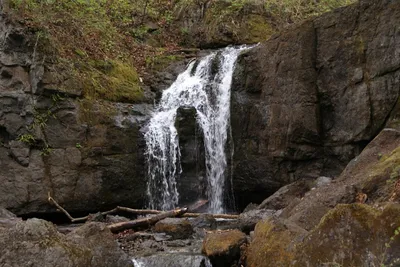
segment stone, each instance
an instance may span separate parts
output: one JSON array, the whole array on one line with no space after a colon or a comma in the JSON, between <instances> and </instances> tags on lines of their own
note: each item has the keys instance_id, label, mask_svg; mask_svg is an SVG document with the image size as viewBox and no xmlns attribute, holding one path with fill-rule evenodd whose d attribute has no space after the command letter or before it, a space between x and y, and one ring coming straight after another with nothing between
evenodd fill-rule
<instances>
[{"instance_id":1,"label":"stone","mask_svg":"<svg viewBox=\"0 0 400 267\"><path fill-rule=\"evenodd\" d=\"M271 209L278 210L282 209L286 207L295 199L299 199L303 197L305 193L311 189L311 181L304 180L300 180L295 182L288 185L282 187L272 195L263 201L258 207L258 209Z\"/></svg>"},{"instance_id":2,"label":"stone","mask_svg":"<svg viewBox=\"0 0 400 267\"><path fill-rule=\"evenodd\" d=\"M137 267L143 266L160 267L170 266L179 267L210 267L211 265L209 261L205 256L197 254L189 254L167 253L160 253L144 257L133 258L134 266Z\"/></svg>"},{"instance_id":3,"label":"stone","mask_svg":"<svg viewBox=\"0 0 400 267\"><path fill-rule=\"evenodd\" d=\"M320 177L319 176L315 182L315 185L317 188L323 186L330 184L332 182L332 178L323 176Z\"/></svg>"},{"instance_id":4,"label":"stone","mask_svg":"<svg viewBox=\"0 0 400 267\"><path fill-rule=\"evenodd\" d=\"M16 215L5 209L1 207L0 208L0 230L2 230L13 227L17 222L21 221L21 219L16 217Z\"/></svg>"},{"instance_id":5,"label":"stone","mask_svg":"<svg viewBox=\"0 0 400 267\"><path fill-rule=\"evenodd\" d=\"M277 214L275 210L261 209L254 209L240 214L238 219L225 222L224 224L217 228L222 229L238 229L247 234L254 230L255 227L258 222L265 219L270 218Z\"/></svg>"},{"instance_id":6,"label":"stone","mask_svg":"<svg viewBox=\"0 0 400 267\"><path fill-rule=\"evenodd\" d=\"M400 231L400 205L397 203L384 205L381 209L376 209L364 204L339 205L325 215L318 226L307 236L299 247L295 255L296 262L294 266L318 266L324 263L331 262L339 262L344 266L362 266L375 265L396 266L400 261L400 236L395 234L395 230Z\"/></svg>"},{"instance_id":7,"label":"stone","mask_svg":"<svg viewBox=\"0 0 400 267\"><path fill-rule=\"evenodd\" d=\"M170 236L174 239L185 239L190 237L193 233L193 229L192 225L188 219L176 218L166 218L156 223L154 227L154 231L157 232L161 232L165 233Z\"/></svg>"},{"instance_id":8,"label":"stone","mask_svg":"<svg viewBox=\"0 0 400 267\"><path fill-rule=\"evenodd\" d=\"M217 227L217 222L215 218L212 215L208 214L201 214L201 215L191 220L191 223L194 228L198 228L202 229L213 230Z\"/></svg>"},{"instance_id":9,"label":"stone","mask_svg":"<svg viewBox=\"0 0 400 267\"><path fill-rule=\"evenodd\" d=\"M239 260L240 256L240 246L247 242L246 235L242 232L238 230L234 230L220 231L216 231L212 231L207 233L204 239L203 243L202 252L209 258L211 262L213 267L231 266L235 261Z\"/></svg>"},{"instance_id":10,"label":"stone","mask_svg":"<svg viewBox=\"0 0 400 267\"><path fill-rule=\"evenodd\" d=\"M86 224L67 235L59 234L52 223L37 219L31 219L19 222L14 226L6 231L0 231L0 266L30 266L34 267L81 266L120 266L122 267L133 266L131 261L118 246L111 233L104 225L91 223Z\"/></svg>"},{"instance_id":11,"label":"stone","mask_svg":"<svg viewBox=\"0 0 400 267\"><path fill-rule=\"evenodd\" d=\"M246 266L251 267L284 266L291 266L294 259L296 244L301 241L308 232L287 220L275 219L261 220L256 226L252 239L246 251Z\"/></svg>"}]
</instances>

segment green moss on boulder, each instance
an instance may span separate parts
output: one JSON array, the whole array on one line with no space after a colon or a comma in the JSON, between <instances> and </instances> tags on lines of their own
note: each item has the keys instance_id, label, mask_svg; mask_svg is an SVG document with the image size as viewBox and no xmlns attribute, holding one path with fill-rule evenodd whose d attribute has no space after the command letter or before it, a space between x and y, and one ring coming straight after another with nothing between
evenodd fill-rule
<instances>
[{"instance_id":1,"label":"green moss on boulder","mask_svg":"<svg viewBox=\"0 0 400 267\"><path fill-rule=\"evenodd\" d=\"M227 231L216 231L208 232L203 242L202 252L208 257L209 257L214 267L225 266L229 266L240 258L240 248L246 241L246 235L242 232L238 230L229 230Z\"/></svg>"}]
</instances>

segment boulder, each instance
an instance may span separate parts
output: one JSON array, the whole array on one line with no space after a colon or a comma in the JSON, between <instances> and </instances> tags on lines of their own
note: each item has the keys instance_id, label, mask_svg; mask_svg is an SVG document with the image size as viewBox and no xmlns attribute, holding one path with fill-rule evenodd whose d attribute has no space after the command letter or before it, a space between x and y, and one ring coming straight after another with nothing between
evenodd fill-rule
<instances>
[{"instance_id":1,"label":"boulder","mask_svg":"<svg viewBox=\"0 0 400 267\"><path fill-rule=\"evenodd\" d=\"M16 224L17 222L21 221L21 219L17 217L16 216L16 215L5 209L0 207L0 230L10 228Z\"/></svg>"},{"instance_id":2,"label":"boulder","mask_svg":"<svg viewBox=\"0 0 400 267\"><path fill-rule=\"evenodd\" d=\"M390 204L384 205L378 210L367 205L359 204L352 204L350 205L339 205L334 209L324 216L320 223L304 240L299 246L295 257L296 261L295 266L321 266L325 263L336 262L344 266L397 266L400 262L400 204Z\"/></svg>"},{"instance_id":3,"label":"boulder","mask_svg":"<svg viewBox=\"0 0 400 267\"><path fill-rule=\"evenodd\" d=\"M103 224L93 223L86 224L67 235L60 234L52 223L37 219L29 219L29 220L18 223L7 231L0 232L0 266L9 266L55 267L80 266L120 266L122 267L133 266L131 261L118 246L109 230Z\"/></svg>"},{"instance_id":4,"label":"boulder","mask_svg":"<svg viewBox=\"0 0 400 267\"><path fill-rule=\"evenodd\" d=\"M284 266L291 266L294 259L296 245L298 244L307 233L304 229L286 220L271 218L272 219L262 220L256 225L252 240L249 246L246 250L246 266L251 267Z\"/></svg>"},{"instance_id":5,"label":"boulder","mask_svg":"<svg viewBox=\"0 0 400 267\"><path fill-rule=\"evenodd\" d=\"M251 210L240 214L238 219L234 220L227 221L219 227L217 228L222 229L238 229L243 232L247 234L248 234L252 231L253 231L256 225L259 221L267 219L272 217L275 215L280 213L278 211L278 213L274 210L262 209L254 209L256 210Z\"/></svg>"},{"instance_id":6,"label":"boulder","mask_svg":"<svg viewBox=\"0 0 400 267\"><path fill-rule=\"evenodd\" d=\"M399 211L400 205L396 203L385 203L376 208L363 204L340 204L326 214L317 226L309 232L288 220L276 218L259 222L256 226L252 241L246 251L246 263L248 267L287 266L325 266L331 264L339 264L343 266L396 266L400 261L400 222Z\"/></svg>"},{"instance_id":7,"label":"boulder","mask_svg":"<svg viewBox=\"0 0 400 267\"><path fill-rule=\"evenodd\" d=\"M192 225L188 219L176 218L166 218L156 223L154 227L154 231L157 232L161 232L171 236L174 239L185 239L190 237L193 233L193 229Z\"/></svg>"},{"instance_id":8,"label":"boulder","mask_svg":"<svg viewBox=\"0 0 400 267\"><path fill-rule=\"evenodd\" d=\"M203 243L202 252L209 258L211 262L214 267L231 266L235 261L239 260L240 256L240 247L247 242L246 235L242 232L238 230L234 230L220 231L212 231L207 233L204 239Z\"/></svg>"},{"instance_id":9,"label":"boulder","mask_svg":"<svg viewBox=\"0 0 400 267\"><path fill-rule=\"evenodd\" d=\"M282 187L272 195L263 201L258 207L260 209L273 209L278 210L282 209L286 207L295 199L301 199L307 191L308 192L311 188L312 181L307 180L300 180L295 182L288 185Z\"/></svg>"}]
</instances>

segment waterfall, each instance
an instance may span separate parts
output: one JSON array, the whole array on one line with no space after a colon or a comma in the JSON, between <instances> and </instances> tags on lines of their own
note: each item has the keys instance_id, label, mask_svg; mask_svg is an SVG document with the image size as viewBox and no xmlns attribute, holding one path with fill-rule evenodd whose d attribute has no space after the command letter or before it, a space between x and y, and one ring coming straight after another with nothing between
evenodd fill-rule
<instances>
[{"instance_id":1,"label":"waterfall","mask_svg":"<svg viewBox=\"0 0 400 267\"><path fill-rule=\"evenodd\" d=\"M243 46L238 48L229 47L209 55L198 61L192 62L183 73L178 76L176 80L167 90L163 91L162 98L155 112L149 122L145 138L147 149L148 176L147 191L149 202L149 207L166 210L178 206L179 194L177 190L177 179L181 172L180 161L179 141L175 121L178 107L194 107L197 112L197 122L203 133L204 139L207 186L207 195L210 206L210 212L219 213L224 212L223 197L227 164L225 149L227 140L230 117L230 90L235 63L240 52L247 48Z\"/></svg>"}]
</instances>

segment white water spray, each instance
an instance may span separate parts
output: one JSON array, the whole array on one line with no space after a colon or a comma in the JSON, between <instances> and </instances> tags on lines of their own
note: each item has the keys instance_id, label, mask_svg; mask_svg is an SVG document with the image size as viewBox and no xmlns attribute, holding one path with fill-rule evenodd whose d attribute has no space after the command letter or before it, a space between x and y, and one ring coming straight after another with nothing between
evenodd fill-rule
<instances>
[{"instance_id":1,"label":"white water spray","mask_svg":"<svg viewBox=\"0 0 400 267\"><path fill-rule=\"evenodd\" d=\"M150 120L145 137L147 147L148 177L147 191L150 207L165 210L174 208L178 205L179 195L177 188L177 179L181 173L179 143L175 122L178 107L194 107L197 112L197 123L203 131L206 162L207 194L210 206L210 212L219 213L224 212L223 197L227 164L225 149L227 140L230 116L230 102L232 77L236 60L241 51L247 47L234 48L228 47L220 53L214 53L205 57L198 62L192 62L185 71L178 76L176 81L168 89L164 91L157 111Z\"/></svg>"}]
</instances>

